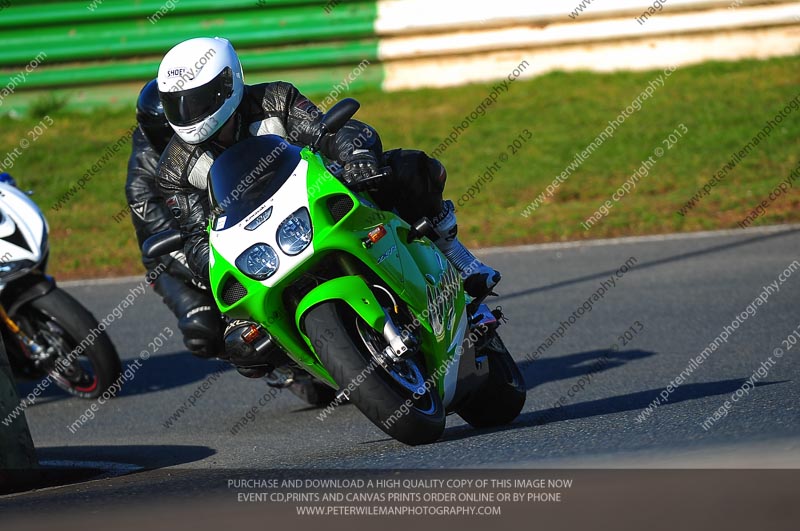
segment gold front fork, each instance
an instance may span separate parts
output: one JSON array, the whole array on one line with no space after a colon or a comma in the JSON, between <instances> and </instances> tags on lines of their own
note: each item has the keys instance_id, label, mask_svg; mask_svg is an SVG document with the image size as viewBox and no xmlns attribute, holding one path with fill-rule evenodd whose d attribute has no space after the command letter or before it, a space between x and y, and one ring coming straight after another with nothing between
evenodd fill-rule
<instances>
[{"instance_id":1,"label":"gold front fork","mask_svg":"<svg viewBox=\"0 0 800 531\"><path fill-rule=\"evenodd\" d=\"M26 348L34 355L40 355L43 351L42 347L35 342L18 326L14 320L10 318L2 304L0 304L0 318L14 335L16 335Z\"/></svg>"},{"instance_id":2,"label":"gold front fork","mask_svg":"<svg viewBox=\"0 0 800 531\"><path fill-rule=\"evenodd\" d=\"M22 331L19 327L8 315L4 307L0 303L0 318L12 332L16 335L21 335Z\"/></svg>"}]
</instances>

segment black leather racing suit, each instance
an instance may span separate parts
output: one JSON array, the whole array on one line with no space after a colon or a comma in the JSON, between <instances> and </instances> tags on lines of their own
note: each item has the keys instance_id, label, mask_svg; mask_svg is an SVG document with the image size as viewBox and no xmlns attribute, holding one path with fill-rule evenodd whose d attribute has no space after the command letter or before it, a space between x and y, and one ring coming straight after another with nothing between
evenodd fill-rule
<instances>
[{"instance_id":1,"label":"black leather racing suit","mask_svg":"<svg viewBox=\"0 0 800 531\"><path fill-rule=\"evenodd\" d=\"M184 343L191 353L203 357L219 356L222 349L222 327L219 313L211 295L195 282L182 253L178 252L158 259L142 258L143 263L148 272L163 269L153 284L154 288L178 319L178 325L183 334ZM168 229L178 227L170 211L166 206L156 184L157 168L160 155L147 140L141 129L137 128L132 137L133 149L129 160L125 191L139 246L150 236Z\"/></svg>"},{"instance_id":2,"label":"black leather racing suit","mask_svg":"<svg viewBox=\"0 0 800 531\"><path fill-rule=\"evenodd\" d=\"M418 151L398 150L383 153L380 138L372 127L356 120L350 120L335 136L329 135L324 139L319 149L327 158L344 164L360 150L372 151L379 163L385 162L394 168L394 177L373 195L383 209L396 209L405 220L414 222L424 215L433 218L442 211L442 195L446 173L439 162ZM205 231L209 207L207 186L208 172L214 160L226 149L213 139L196 145L188 144L175 134L166 148L159 165L158 184L182 231L194 234L187 239L184 250L189 266L202 282L208 283L209 247ZM290 143L303 146L311 144L317 135L322 115L318 108L292 85L285 82L274 82L255 85L246 85L241 103L232 117L235 143L250 136L275 134L287 139Z\"/></svg>"}]
</instances>

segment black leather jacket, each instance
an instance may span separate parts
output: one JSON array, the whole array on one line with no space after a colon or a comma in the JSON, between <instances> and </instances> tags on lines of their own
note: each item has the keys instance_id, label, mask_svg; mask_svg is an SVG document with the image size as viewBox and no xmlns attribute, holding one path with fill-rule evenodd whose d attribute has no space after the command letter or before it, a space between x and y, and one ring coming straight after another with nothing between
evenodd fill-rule
<instances>
[{"instance_id":1,"label":"black leather jacket","mask_svg":"<svg viewBox=\"0 0 800 531\"><path fill-rule=\"evenodd\" d=\"M157 173L159 161L161 155L146 138L141 129L137 127L132 137L132 152L128 162L128 168L125 188L126 198L130 209L131 217L140 250L146 238L168 229L178 229L179 225L171 211L166 205L157 184ZM203 289L189 267L183 253L177 252L154 259L142 256L142 261L147 271L153 271L160 263L166 266L166 271L184 282Z\"/></svg>"},{"instance_id":2,"label":"black leather jacket","mask_svg":"<svg viewBox=\"0 0 800 531\"><path fill-rule=\"evenodd\" d=\"M126 195L140 250L143 243L149 236L171 228L177 228L177 224L170 211L166 206L156 185L157 168L160 156L143 134L141 128L137 128L132 137L132 153L129 159L127 177L125 188ZM142 260L148 271L154 269L158 260L143 257Z\"/></svg>"},{"instance_id":3,"label":"black leather jacket","mask_svg":"<svg viewBox=\"0 0 800 531\"><path fill-rule=\"evenodd\" d=\"M208 277L209 247L205 229L209 212L208 187L208 173L214 159L226 149L213 140L194 145L186 143L176 134L168 145L161 159L158 174L158 185L169 207L184 233L193 233L185 242L184 252L190 268L207 285ZM322 115L318 108L292 85L285 82L274 82L256 85L246 85L242 100L233 117L236 142L253 135L276 134L297 145L309 145L317 136ZM382 146L377 132L369 126L352 119L334 136L329 134L320 145L322 154L343 164L353 157L353 152L358 149L371 151L380 163L382 159Z\"/></svg>"}]
</instances>

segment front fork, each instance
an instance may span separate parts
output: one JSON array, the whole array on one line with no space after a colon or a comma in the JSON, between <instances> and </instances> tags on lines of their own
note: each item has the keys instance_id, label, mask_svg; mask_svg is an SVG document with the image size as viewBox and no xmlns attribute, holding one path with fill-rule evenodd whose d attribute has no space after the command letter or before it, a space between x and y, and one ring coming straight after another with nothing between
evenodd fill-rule
<instances>
[{"instance_id":1,"label":"front fork","mask_svg":"<svg viewBox=\"0 0 800 531\"><path fill-rule=\"evenodd\" d=\"M47 344L43 345L35 339L30 337L8 314L4 306L0 303L0 320L17 339L22 351L23 356L30 361L35 369L41 371L50 372L62 362L56 347ZM62 374L70 374L73 368L72 362L67 359L69 361L63 365L59 372L66 371Z\"/></svg>"},{"instance_id":2,"label":"front fork","mask_svg":"<svg viewBox=\"0 0 800 531\"><path fill-rule=\"evenodd\" d=\"M3 305L0 303L0 319L17 338L23 347L24 352L26 356L37 364L47 358L48 354L44 348L35 341L29 337L7 313Z\"/></svg>"}]
</instances>

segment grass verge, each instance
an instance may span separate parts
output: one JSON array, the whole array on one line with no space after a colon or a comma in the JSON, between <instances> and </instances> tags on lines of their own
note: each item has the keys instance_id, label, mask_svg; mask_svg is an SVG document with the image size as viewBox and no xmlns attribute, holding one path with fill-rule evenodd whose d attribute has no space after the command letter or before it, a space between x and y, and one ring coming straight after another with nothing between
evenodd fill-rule
<instances>
[{"instance_id":1,"label":"grass verge","mask_svg":"<svg viewBox=\"0 0 800 531\"><path fill-rule=\"evenodd\" d=\"M522 212L654 79L662 72L611 73L557 73L514 83L439 156L448 168L447 197L461 201L458 209L462 238L471 246L529 243L736 227L800 163L800 111L792 111L684 216L676 212L799 93L800 56L762 61L711 63L678 69L633 113L527 218ZM129 216L116 223L114 216L125 208L124 186L130 143L103 158L134 123L133 110L109 110L87 114L65 113L57 101L50 107L39 105L34 115L14 120L4 116L0 130L0 164L26 189L35 189L34 198L46 214L51 228L51 271L58 279L135 274L142 271ZM387 94L370 92L352 94L363 103L358 117L379 129L386 149L399 146L432 151L492 92L492 83L437 90L420 90ZM791 188L771 203L752 225L799 221L800 196ZM658 147L665 151L631 192L615 202L611 196ZM93 165L99 168L84 187L57 205ZM586 229L583 224L608 200L613 200L607 215ZM468 190L496 162L494 173L471 198ZM8 156L25 137L31 143L8 163ZM671 147L668 137L677 130L686 130Z\"/></svg>"}]
</instances>

